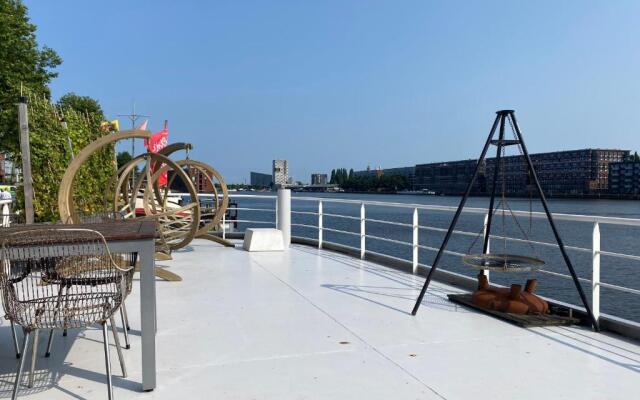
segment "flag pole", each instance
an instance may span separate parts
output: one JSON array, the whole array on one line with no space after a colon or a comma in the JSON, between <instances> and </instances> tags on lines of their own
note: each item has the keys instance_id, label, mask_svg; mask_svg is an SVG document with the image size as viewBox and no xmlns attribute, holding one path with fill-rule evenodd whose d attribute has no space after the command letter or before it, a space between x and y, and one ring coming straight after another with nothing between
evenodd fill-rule
<instances>
[{"instance_id":1,"label":"flag pole","mask_svg":"<svg viewBox=\"0 0 640 400\"><path fill-rule=\"evenodd\" d=\"M135 105L136 107L135 100L132 105L132 112L129 114L118 114L118 117L128 117L131 122L131 130L136 129L136 123L139 118L151 118L147 115L136 114ZM135 140L133 137L131 140L131 157L135 159ZM131 187L135 186L135 174L132 170L132 176Z\"/></svg>"}]
</instances>

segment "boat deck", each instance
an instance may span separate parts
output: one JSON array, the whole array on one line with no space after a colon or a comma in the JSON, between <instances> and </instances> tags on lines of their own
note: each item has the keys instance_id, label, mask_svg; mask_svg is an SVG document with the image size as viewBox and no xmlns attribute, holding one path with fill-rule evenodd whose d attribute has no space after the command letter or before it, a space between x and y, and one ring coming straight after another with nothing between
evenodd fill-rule
<instances>
[{"instance_id":1,"label":"boat deck","mask_svg":"<svg viewBox=\"0 0 640 400\"><path fill-rule=\"evenodd\" d=\"M124 351L130 376L123 380L114 347L111 353L116 399L386 399L629 399L640 393L640 344L611 335L594 333L582 327L564 327L523 329L449 302L445 295L459 290L436 282L432 285L416 318L409 313L424 279L344 255L297 245L283 253L248 253L239 248L227 248L197 239L188 247L174 254L174 260L157 263L184 277L182 282L158 282L158 333L157 337L158 387L153 392L141 393L141 377L138 294L134 292L127 302L132 326L132 349ZM51 359L42 358L47 340L41 340L34 389L21 388L21 399L96 399L107 398L101 335L99 328L70 331L66 338L56 336ZM3 320L0 331L0 397L9 397L16 367L8 322Z\"/></svg>"}]
</instances>

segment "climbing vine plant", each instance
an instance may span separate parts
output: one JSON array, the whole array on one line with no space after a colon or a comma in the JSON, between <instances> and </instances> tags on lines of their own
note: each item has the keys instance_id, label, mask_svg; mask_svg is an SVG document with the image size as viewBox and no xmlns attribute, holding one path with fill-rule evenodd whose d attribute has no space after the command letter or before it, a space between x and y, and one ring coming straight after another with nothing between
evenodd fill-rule
<instances>
[{"instance_id":1,"label":"climbing vine plant","mask_svg":"<svg viewBox=\"0 0 640 400\"><path fill-rule=\"evenodd\" d=\"M36 222L55 222L59 219L57 199L59 186L63 175L72 158L72 154L76 154L93 140L110 133L100 128L101 115L83 114L72 109L59 107L51 103L46 99L28 95L28 111L34 196L34 210ZM110 145L95 153L85 162L75 178L73 191L76 207L79 212L90 213L105 209L108 188L115 171L115 161L114 146ZM18 190L18 207L24 207L24 196L22 190ZM66 121L66 127L61 121Z\"/></svg>"}]
</instances>

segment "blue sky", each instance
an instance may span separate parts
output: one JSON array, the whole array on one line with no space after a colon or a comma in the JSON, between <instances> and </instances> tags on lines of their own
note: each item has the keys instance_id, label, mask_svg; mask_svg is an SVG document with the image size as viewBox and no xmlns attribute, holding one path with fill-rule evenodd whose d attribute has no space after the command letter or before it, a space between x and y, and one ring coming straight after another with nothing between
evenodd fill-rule
<instances>
[{"instance_id":1,"label":"blue sky","mask_svg":"<svg viewBox=\"0 0 640 400\"><path fill-rule=\"evenodd\" d=\"M33 22L37 24L39 42L57 50L64 61L52 86L56 98L69 91L98 98L109 117L128 112L134 99L139 113L151 114L150 129L159 130L164 119L170 120L170 140L194 143L193 157L209 163L221 171L228 182L248 182L249 170L269 172L272 158L287 158L293 178L309 182L311 172L327 172L336 167L364 169L367 165L389 167L477 157L497 109L514 108L531 152L591 147L608 147L640 150L640 1L283 1L136 1L85 2L58 0L54 2L26 1Z\"/></svg>"}]
</instances>

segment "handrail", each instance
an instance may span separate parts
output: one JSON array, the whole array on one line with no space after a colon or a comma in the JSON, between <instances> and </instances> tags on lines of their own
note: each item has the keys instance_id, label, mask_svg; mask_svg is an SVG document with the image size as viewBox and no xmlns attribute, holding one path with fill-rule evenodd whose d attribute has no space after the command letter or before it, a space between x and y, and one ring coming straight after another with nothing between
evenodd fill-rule
<instances>
[{"instance_id":1,"label":"handrail","mask_svg":"<svg viewBox=\"0 0 640 400\"><path fill-rule=\"evenodd\" d=\"M291 223L292 226L296 226L306 228L317 229L317 226L313 225L304 224L300 223Z\"/></svg>"},{"instance_id":2,"label":"handrail","mask_svg":"<svg viewBox=\"0 0 640 400\"><path fill-rule=\"evenodd\" d=\"M420 230L439 232L446 232L447 229L418 224L418 210L440 212L455 212L457 207L447 206L349 199L340 199L324 197L296 196L291 197L291 201L318 202L318 211L300 211L292 210L291 214L306 216L317 219L317 226L306 223L291 223L292 226L318 230L318 247L322 248L323 243L341 245L360 252L361 259L367 254L377 254L404 261L410 261L414 267L414 273L417 273L417 266L424 266L418 259L419 249L435 252L438 248L420 244L418 240L418 234ZM640 295L640 290L600 281L600 256L612 257L636 261L640 261L640 255L626 254L616 252L601 250L599 224L604 224L640 227L640 219L586 215L555 213L552 215L556 221L573 221L593 224L592 248L564 245L568 250L591 253L593 257L591 278L579 277L579 280L591 286L594 314L598 319L600 312L600 287L636 295ZM367 206L401 208L413 211L413 223L399 222L365 217L365 211ZM393 225L413 230L413 241L408 241L373 235L366 233L366 223ZM365 249L366 239L381 241L413 248L413 261ZM239 210L252 210L278 213L278 203L276 195L240 194L231 192L229 197L274 201L275 209L259 209L235 207ZM323 231L360 237L360 244L359 248L329 241L323 238ZM326 227L325 217L359 221L359 231L350 231ZM347 204L359 207L360 216L323 212L327 204ZM530 244L538 246L559 247L556 243L523 239L492 234L488 240L503 240ZM545 213L514 210L513 214L521 217L546 218ZM487 216L488 208L464 208L463 213L482 215ZM553 271L542 269L540 273L568 280L572 279L570 275ZM465 236L477 236L482 233L454 230L453 234ZM237 220L237 222L262 224L272 224L275 222L250 220ZM445 250L446 254L460 256L465 254L451 250ZM202 197L211 197L213 194L203 194Z\"/></svg>"},{"instance_id":3,"label":"handrail","mask_svg":"<svg viewBox=\"0 0 640 400\"><path fill-rule=\"evenodd\" d=\"M337 233L344 234L352 235L356 236L360 236L360 234L358 233L347 231L336 229L330 228L326 228L325 226L324 230Z\"/></svg>"},{"instance_id":4,"label":"handrail","mask_svg":"<svg viewBox=\"0 0 640 400\"><path fill-rule=\"evenodd\" d=\"M318 215L318 213L317 212L299 211L292 210L291 213L293 214L310 215Z\"/></svg>"},{"instance_id":5,"label":"handrail","mask_svg":"<svg viewBox=\"0 0 640 400\"><path fill-rule=\"evenodd\" d=\"M433 211L455 212L458 207L449 206L429 205L413 203L404 203L349 199L339 199L324 197L293 196L291 201L322 201L326 203L333 203L372 206L403 208ZM554 220L558 220L584 222L631 226L640 226L640 219L632 218L612 217L589 215L557 213L553 213ZM514 216L541 218L547 218L545 213L536 211L532 212L521 210L513 210ZM276 195L261 195L239 194L232 192L228 197L241 198L247 198L276 199ZM469 207L465 207L462 213L485 214L489 211L485 208ZM203 197L212 197L214 194L198 194ZM177 193L174 195L183 195L183 193Z\"/></svg>"},{"instance_id":6,"label":"handrail","mask_svg":"<svg viewBox=\"0 0 640 400\"><path fill-rule=\"evenodd\" d=\"M413 225L408 223L404 223L391 221L375 219L370 218L366 218L365 221L370 222L382 224L393 225L397 226L412 227Z\"/></svg>"},{"instance_id":7,"label":"handrail","mask_svg":"<svg viewBox=\"0 0 640 400\"><path fill-rule=\"evenodd\" d=\"M358 217L346 215L337 214L327 213L326 212L322 214L326 217L330 217L347 219L356 220L360 220L360 218Z\"/></svg>"},{"instance_id":8,"label":"handrail","mask_svg":"<svg viewBox=\"0 0 640 400\"><path fill-rule=\"evenodd\" d=\"M381 237L372 235L365 235L365 237L373 239L387 242L392 243L411 246L414 244L407 242L393 239L385 238Z\"/></svg>"},{"instance_id":9,"label":"handrail","mask_svg":"<svg viewBox=\"0 0 640 400\"><path fill-rule=\"evenodd\" d=\"M251 211L268 212L275 212L275 210L274 209L260 208L255 208L237 207L229 207L226 209L231 210Z\"/></svg>"}]
</instances>

